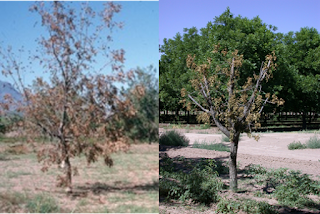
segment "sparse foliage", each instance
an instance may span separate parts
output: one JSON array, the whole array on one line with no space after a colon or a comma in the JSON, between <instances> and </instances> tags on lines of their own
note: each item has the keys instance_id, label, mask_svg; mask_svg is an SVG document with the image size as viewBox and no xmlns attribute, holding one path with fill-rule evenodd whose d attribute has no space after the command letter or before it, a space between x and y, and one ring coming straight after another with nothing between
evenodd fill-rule
<instances>
[{"instance_id":1,"label":"sparse foliage","mask_svg":"<svg viewBox=\"0 0 320 214\"><path fill-rule=\"evenodd\" d=\"M259 119L262 111L266 103L270 103L280 105L284 103L284 99L279 99L276 95L262 92L262 84L264 80L268 81L272 76L272 72L276 67L275 61L276 57L274 53L266 56L266 62L262 63L259 73L247 78L247 81L241 86L238 81L240 77L241 68L243 60L243 56L238 54L238 50L229 51L218 44L215 47L210 58L204 63L197 64L194 56L189 55L187 59L187 66L195 73L194 78L190 81L195 91L189 92L185 89L181 90L181 96L190 98L181 100L189 109L193 101L203 112L201 118L203 122L209 123L211 117L217 126L230 140L231 144L229 161L230 167L230 188L235 192L237 188L237 182L236 161L239 138L241 133L246 132L250 138L252 127L256 128L260 127ZM254 136L257 141L260 136Z\"/></svg>"},{"instance_id":2,"label":"sparse foliage","mask_svg":"<svg viewBox=\"0 0 320 214\"><path fill-rule=\"evenodd\" d=\"M41 16L43 27L47 30L47 34L39 38L39 53L29 58L31 62L38 60L40 65L45 72L49 73L49 80L37 77L31 88L26 87L21 80L21 73L26 67L21 68L21 63L16 60L10 47L7 51L1 50L1 55L5 60L0 65L5 75L11 75L19 87L25 98L19 109L23 115L24 121L20 124L28 135L33 137L40 134L48 135L53 139L52 144L44 144L38 153L38 160L44 163L42 170L46 171L51 164L59 164L63 169L64 175L57 178L57 185L67 187L67 191L72 191L72 174L77 175L77 169L71 166L70 159L83 153L86 157L88 164L97 161L99 156L103 156L105 162L108 166L112 166L113 162L110 156L111 153L128 149L128 139L124 134L124 130L115 126L120 119L124 117L129 118L135 115L136 111L131 103L129 97L120 96L118 88L113 84L116 82L123 83L134 76L133 71L123 72L124 50L110 50L109 44L112 40L110 30L117 27L122 27L122 23L113 22L114 14L120 12L122 6L111 2L105 3L102 11L97 13L86 3L82 3L80 13L69 7L69 3L56 1L51 3L37 2L31 7L31 11L37 13ZM110 66L114 74L106 75L101 73ZM105 57L105 64L101 65L97 62L99 57ZM133 92L139 97L139 92Z\"/></svg>"}]
</instances>

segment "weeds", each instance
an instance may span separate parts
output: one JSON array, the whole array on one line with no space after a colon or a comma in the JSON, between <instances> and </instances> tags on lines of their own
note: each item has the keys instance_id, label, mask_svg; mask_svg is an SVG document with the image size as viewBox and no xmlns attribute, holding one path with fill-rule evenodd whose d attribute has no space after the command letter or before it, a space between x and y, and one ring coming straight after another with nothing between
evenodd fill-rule
<instances>
[{"instance_id":1,"label":"weeds","mask_svg":"<svg viewBox=\"0 0 320 214\"><path fill-rule=\"evenodd\" d=\"M259 202L252 200L248 199L240 201L238 200L227 200L225 199L220 201L217 205L217 211L220 213L233 213L231 214L237 213L241 211L248 213L271 214L278 213L273 207L266 202L262 201L263 202Z\"/></svg>"},{"instance_id":2,"label":"weeds","mask_svg":"<svg viewBox=\"0 0 320 214\"><path fill-rule=\"evenodd\" d=\"M221 142L230 142L230 140L226 135L222 134Z\"/></svg>"},{"instance_id":3,"label":"weeds","mask_svg":"<svg viewBox=\"0 0 320 214\"><path fill-rule=\"evenodd\" d=\"M221 142L223 143L224 142L230 142L230 140L226 135L222 134ZM239 142L241 138L242 137L239 137Z\"/></svg>"},{"instance_id":4,"label":"weeds","mask_svg":"<svg viewBox=\"0 0 320 214\"><path fill-rule=\"evenodd\" d=\"M198 141L194 141L196 142L192 145L193 148L197 148L210 150L221 151L225 151L230 152L230 149L225 145L221 143L216 143L216 141L210 142L202 141L200 144Z\"/></svg>"},{"instance_id":5,"label":"weeds","mask_svg":"<svg viewBox=\"0 0 320 214\"><path fill-rule=\"evenodd\" d=\"M263 201L257 201L246 199L233 198L232 200L223 198L219 194L221 190L229 188L222 183L219 174L227 174L229 169L220 162L209 159L194 160L183 157L178 157L173 159L166 157L160 161L160 177L161 175L159 190L161 195L167 198L175 199L183 201L190 199L193 201L203 203L207 205L211 203L217 203L217 213L240 213L238 212L267 214L272 213L278 213L276 208ZM310 196L320 196L320 181L313 180L306 174L302 174L298 171L289 170L285 168L275 169L267 169L258 165L250 165L243 170L244 174L250 181L250 185L258 185L262 188L252 194L256 197L264 197L273 198L277 200L280 206L284 206L294 208L301 208L320 209L319 203L310 199Z\"/></svg>"},{"instance_id":6,"label":"weeds","mask_svg":"<svg viewBox=\"0 0 320 214\"><path fill-rule=\"evenodd\" d=\"M184 172L175 169L175 165L171 158L166 158L161 165L160 174L162 177L159 182L159 191L160 195L176 199L183 201L190 199L197 202L208 204L212 202L217 202L219 199L218 191L222 189L223 185L222 181L218 177L218 173L215 169L217 166L214 160L205 160L198 162L194 167L191 163L192 169L188 173Z\"/></svg>"},{"instance_id":7,"label":"weeds","mask_svg":"<svg viewBox=\"0 0 320 214\"><path fill-rule=\"evenodd\" d=\"M56 213L60 212L60 209L56 201L53 197L46 194L38 194L28 202L26 208L27 206L28 211L32 213Z\"/></svg>"},{"instance_id":8,"label":"weeds","mask_svg":"<svg viewBox=\"0 0 320 214\"><path fill-rule=\"evenodd\" d=\"M23 194L15 192L1 192L0 195L0 212L3 213L11 213L18 212L16 211L20 208L21 204L25 203L28 199L25 194Z\"/></svg>"},{"instance_id":9,"label":"weeds","mask_svg":"<svg viewBox=\"0 0 320 214\"><path fill-rule=\"evenodd\" d=\"M320 148L320 139L316 136L318 135L315 135L309 139L306 143L307 144L302 144L300 141L296 142L295 141L289 144L288 147L289 150L301 149L305 149L307 148L312 149L316 149Z\"/></svg>"},{"instance_id":10,"label":"weeds","mask_svg":"<svg viewBox=\"0 0 320 214\"><path fill-rule=\"evenodd\" d=\"M314 149L320 148L320 139L316 136L318 135L315 135L309 139L306 144L307 148Z\"/></svg>"},{"instance_id":11,"label":"weeds","mask_svg":"<svg viewBox=\"0 0 320 214\"><path fill-rule=\"evenodd\" d=\"M159 144L161 145L174 146L188 146L189 144L189 139L185 136L184 135L179 133L174 130L172 131L166 132L160 136L159 140Z\"/></svg>"},{"instance_id":12,"label":"weeds","mask_svg":"<svg viewBox=\"0 0 320 214\"><path fill-rule=\"evenodd\" d=\"M274 170L268 170L258 165L249 166L245 173L253 177L258 184L265 186L264 191L270 194L277 199L280 204L285 206L296 207L300 208L305 207L315 206L315 203L306 196L309 195L320 195L320 182L312 180L307 174L302 174L298 171L288 171L288 169L282 168Z\"/></svg>"},{"instance_id":13,"label":"weeds","mask_svg":"<svg viewBox=\"0 0 320 214\"><path fill-rule=\"evenodd\" d=\"M300 141L294 142L296 141L293 142L288 145L288 149L290 150L303 149L307 148L307 147L304 143L303 145Z\"/></svg>"}]
</instances>

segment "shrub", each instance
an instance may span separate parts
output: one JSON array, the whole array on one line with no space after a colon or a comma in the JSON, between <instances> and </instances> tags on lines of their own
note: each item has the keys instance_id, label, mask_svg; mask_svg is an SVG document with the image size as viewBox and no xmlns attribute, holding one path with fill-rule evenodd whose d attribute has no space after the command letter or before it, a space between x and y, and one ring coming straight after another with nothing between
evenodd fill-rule
<instances>
[{"instance_id":1,"label":"shrub","mask_svg":"<svg viewBox=\"0 0 320 214\"><path fill-rule=\"evenodd\" d=\"M288 149L290 150L301 149L305 149L306 147L306 145L301 143L300 141L294 142L296 141L293 142L288 145Z\"/></svg>"},{"instance_id":2,"label":"shrub","mask_svg":"<svg viewBox=\"0 0 320 214\"><path fill-rule=\"evenodd\" d=\"M225 151L230 152L230 149L225 145L221 143L215 143L215 141L211 143L206 143L205 141L201 143L200 144L197 140L192 146L193 148L197 148L210 150L221 151Z\"/></svg>"},{"instance_id":3,"label":"shrub","mask_svg":"<svg viewBox=\"0 0 320 214\"><path fill-rule=\"evenodd\" d=\"M270 214L278 213L271 205L266 202L262 201L263 202L259 202L252 200L246 199L248 200L243 201L229 200L221 200L217 205L217 211L220 213L238 213L241 211L248 213Z\"/></svg>"},{"instance_id":4,"label":"shrub","mask_svg":"<svg viewBox=\"0 0 320 214\"><path fill-rule=\"evenodd\" d=\"M188 173L182 172L174 172L174 170L166 165L165 165L163 170L161 166L160 174L162 177L159 182L159 187L160 195L165 195L170 198L178 199L184 201L188 199L198 202L208 204L212 202L217 202L219 199L218 191L222 189L223 185L222 181L218 177L218 173L214 170L216 167L214 160L206 160L200 162L194 166L192 170ZM168 168L167 172L163 171ZM170 162L169 160L164 163Z\"/></svg>"},{"instance_id":5,"label":"shrub","mask_svg":"<svg viewBox=\"0 0 320 214\"><path fill-rule=\"evenodd\" d=\"M172 130L172 131L167 132L161 135L159 139L159 143L160 145L177 146L188 146L189 144L189 139L187 137L180 133L175 131L176 130Z\"/></svg>"},{"instance_id":6,"label":"shrub","mask_svg":"<svg viewBox=\"0 0 320 214\"><path fill-rule=\"evenodd\" d=\"M185 173L181 180L181 183L185 189L185 192L179 198L183 200L187 199L191 199L197 202L208 204L212 202L217 202L219 199L218 191L222 189L223 185L222 181L218 177L218 173L214 169L216 166L213 160L207 160L207 166L206 164L202 170L200 165L196 165L188 176Z\"/></svg>"},{"instance_id":7,"label":"shrub","mask_svg":"<svg viewBox=\"0 0 320 214\"><path fill-rule=\"evenodd\" d=\"M311 149L315 149L320 148L320 139L318 139L317 135L315 135L309 139L306 144L306 147Z\"/></svg>"},{"instance_id":8,"label":"shrub","mask_svg":"<svg viewBox=\"0 0 320 214\"><path fill-rule=\"evenodd\" d=\"M258 183L266 185L266 191L268 190L268 186L272 188L270 193L276 198L281 205L293 207L298 207L313 206L315 203L306 196L311 194L316 195L320 195L320 182L313 180L306 174L302 174L298 171L288 171L288 169L282 168L274 170L267 170L260 166L250 166L247 173L253 176L253 177Z\"/></svg>"}]
</instances>

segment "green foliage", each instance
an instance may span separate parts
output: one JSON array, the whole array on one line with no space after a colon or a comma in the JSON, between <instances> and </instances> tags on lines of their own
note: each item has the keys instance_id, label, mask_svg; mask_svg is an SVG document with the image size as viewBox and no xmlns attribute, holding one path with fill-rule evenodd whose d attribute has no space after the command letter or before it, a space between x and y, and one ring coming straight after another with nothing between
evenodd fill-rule
<instances>
[{"instance_id":1,"label":"green foliage","mask_svg":"<svg viewBox=\"0 0 320 214\"><path fill-rule=\"evenodd\" d=\"M208 143L204 141L199 143L200 142L196 141L195 142L192 146L193 148L197 148L210 150L221 151L225 151L230 152L230 149L225 145L221 143L216 143L215 141L210 143L209 141Z\"/></svg>"},{"instance_id":2,"label":"green foliage","mask_svg":"<svg viewBox=\"0 0 320 214\"><path fill-rule=\"evenodd\" d=\"M161 56L160 63L160 100L163 104L164 108L169 109L181 108L179 95L182 88L191 89L191 85L190 80L193 79L193 74L186 68L185 63L188 55L196 55L195 60L197 64L202 64L207 61L208 57L212 58L212 48L220 42L221 48L226 48L231 51L239 50L239 54L244 56L244 60L241 72L240 84L242 85L246 80L255 71L260 68L261 62L265 60L265 56L275 50L276 55L280 55L282 45L280 35L275 33L276 27L265 24L258 16L251 19L245 18L240 16L236 17L232 14L228 7L220 16L214 17L214 21L209 21L205 27L199 30L194 27L189 29L185 28L182 35L178 32L175 37L171 39L164 39L163 43L160 47ZM284 90L280 82L275 81L267 92L274 93ZM276 73L276 77L289 73L281 72L285 69L280 69L282 70ZM222 59L218 57L214 59L217 63Z\"/></svg>"},{"instance_id":3,"label":"green foliage","mask_svg":"<svg viewBox=\"0 0 320 214\"><path fill-rule=\"evenodd\" d=\"M136 116L129 118L125 118L122 124L124 124L128 137L134 140L144 141L149 142L154 142L158 141L159 107L159 82L157 78L157 70L151 66L143 70L139 68L135 71L135 77L131 79L128 84L129 88L122 93L128 94L134 107L136 110ZM142 86L144 89L144 96L140 97L136 92L137 88Z\"/></svg>"},{"instance_id":4,"label":"green foliage","mask_svg":"<svg viewBox=\"0 0 320 214\"><path fill-rule=\"evenodd\" d=\"M282 40L285 45L285 51L283 55L290 70L291 75L287 76L292 80L289 82L290 86L291 94L288 98L288 102L287 109L293 111L319 111L320 107L319 103L320 97L319 90L320 84L319 79L320 57L320 33L314 28L305 27L300 29L300 31L294 32L291 31L283 36Z\"/></svg>"},{"instance_id":5,"label":"green foliage","mask_svg":"<svg viewBox=\"0 0 320 214\"><path fill-rule=\"evenodd\" d=\"M309 139L306 143L307 144L303 144L299 141L297 142L293 141L295 142L289 144L288 147L289 150L300 149L305 149L307 148L312 149L316 149L320 148L320 140L317 135L315 135Z\"/></svg>"},{"instance_id":6,"label":"green foliage","mask_svg":"<svg viewBox=\"0 0 320 214\"><path fill-rule=\"evenodd\" d=\"M288 171L288 169L282 168L278 169L268 170L258 165L254 165L249 167L246 171L247 174L252 176L258 184L262 184L266 186L265 191L269 192L273 196L277 199L280 204L283 205L293 207L306 207L315 206L314 202L306 196L311 194L316 195L320 195L320 182L311 179L309 175L305 174L302 174L298 171Z\"/></svg>"},{"instance_id":7,"label":"green foliage","mask_svg":"<svg viewBox=\"0 0 320 214\"><path fill-rule=\"evenodd\" d=\"M160 176L162 176L159 183L159 187L160 195L164 195L170 198L174 198L183 201L190 199L197 202L208 204L212 202L217 202L220 198L218 194L224 185L218 177L218 173L215 169L217 166L213 160L208 160L202 161L193 166L191 171L187 173L180 171L175 172L172 161L168 158L163 161L163 163L160 168Z\"/></svg>"},{"instance_id":8,"label":"green foliage","mask_svg":"<svg viewBox=\"0 0 320 214\"><path fill-rule=\"evenodd\" d=\"M222 138L221 141L224 142L230 142L230 140L226 135L222 134Z\"/></svg>"},{"instance_id":9,"label":"green foliage","mask_svg":"<svg viewBox=\"0 0 320 214\"><path fill-rule=\"evenodd\" d=\"M12 113L4 116L0 116L0 133L5 134L7 132L11 131L11 129L15 123L16 123L23 120L23 119L20 115Z\"/></svg>"},{"instance_id":10,"label":"green foliage","mask_svg":"<svg viewBox=\"0 0 320 214\"><path fill-rule=\"evenodd\" d=\"M262 214L273 214L278 213L273 207L266 202L262 201L263 202L258 202L253 200L249 200L249 199L242 201L233 200L229 199L225 199L220 201L217 205L217 211L220 213L227 213L234 214L243 211L249 214L249 213Z\"/></svg>"},{"instance_id":11,"label":"green foliage","mask_svg":"<svg viewBox=\"0 0 320 214\"><path fill-rule=\"evenodd\" d=\"M320 140L317 135L315 135L309 139L306 143L306 147L311 149L315 149L320 148Z\"/></svg>"},{"instance_id":12,"label":"green foliage","mask_svg":"<svg viewBox=\"0 0 320 214\"><path fill-rule=\"evenodd\" d=\"M175 146L188 146L189 144L189 139L187 137L180 133L174 130L166 132L165 133L161 135L159 139L159 143L160 145Z\"/></svg>"},{"instance_id":13,"label":"green foliage","mask_svg":"<svg viewBox=\"0 0 320 214\"><path fill-rule=\"evenodd\" d=\"M48 195L44 194L37 194L34 198L29 201L26 206L29 212L34 213L59 213L60 211L60 209L56 202L54 198Z\"/></svg>"},{"instance_id":14,"label":"green foliage","mask_svg":"<svg viewBox=\"0 0 320 214\"><path fill-rule=\"evenodd\" d=\"M305 144L303 144L299 141L295 142L296 141L293 142L288 145L288 149L291 150L299 149L303 149L307 148Z\"/></svg>"}]
</instances>

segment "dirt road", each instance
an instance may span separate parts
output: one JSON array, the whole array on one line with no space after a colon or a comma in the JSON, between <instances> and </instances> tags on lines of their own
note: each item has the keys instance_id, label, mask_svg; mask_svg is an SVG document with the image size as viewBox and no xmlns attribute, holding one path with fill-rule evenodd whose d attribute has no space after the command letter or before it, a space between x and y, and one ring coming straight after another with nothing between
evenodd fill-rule
<instances>
[{"instance_id":1,"label":"dirt road","mask_svg":"<svg viewBox=\"0 0 320 214\"><path fill-rule=\"evenodd\" d=\"M261 133L259 142L255 141L254 138L250 138L243 134L240 139L238 151L238 156L237 160L242 168L250 164L259 164L268 168L279 168L283 167L295 170L299 170L303 173L309 174L315 177L320 175L320 149L289 150L287 146L294 141L299 141L304 144L310 137L314 136L314 133L305 133L293 132L291 133ZM188 148L171 149L165 152L171 157L182 156L189 158L197 158L201 157L206 158L218 158L227 161L229 153L227 152L222 152L192 148L192 144L196 141L199 143L207 142L208 143L221 143L222 134L210 134L188 133L183 134L190 140L190 144ZM166 130L160 129L160 133ZM181 132L186 132L183 130L178 130ZM229 145L229 143L225 143L224 144Z\"/></svg>"}]
</instances>

